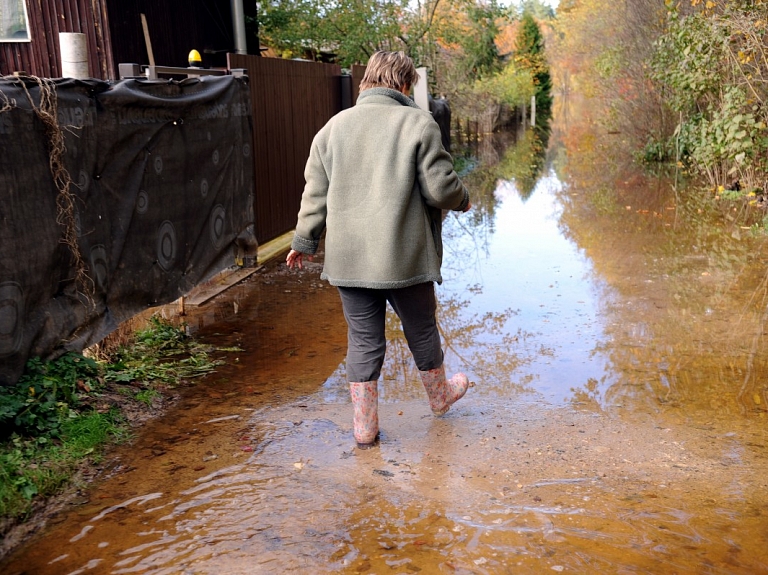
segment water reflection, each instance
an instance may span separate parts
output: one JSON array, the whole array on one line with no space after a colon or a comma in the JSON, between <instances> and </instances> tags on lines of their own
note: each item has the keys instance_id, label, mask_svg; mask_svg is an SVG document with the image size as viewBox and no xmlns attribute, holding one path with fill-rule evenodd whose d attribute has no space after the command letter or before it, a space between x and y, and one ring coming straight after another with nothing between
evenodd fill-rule
<instances>
[{"instance_id":1,"label":"water reflection","mask_svg":"<svg viewBox=\"0 0 768 575\"><path fill-rule=\"evenodd\" d=\"M563 235L582 248L592 262L597 273L612 289L601 296L601 310L605 317L605 342L595 350L607 360L601 393L606 405L643 407L646 411L673 408L713 413L712 415L765 414L765 370L764 312L766 299L764 241L750 236L733 214L731 207L696 189L676 189L672 178L626 170L622 163L589 170L577 161L586 159L577 155L568 186L557 194L563 209L560 219Z\"/></svg>"},{"instance_id":2,"label":"water reflection","mask_svg":"<svg viewBox=\"0 0 768 575\"><path fill-rule=\"evenodd\" d=\"M448 329L442 330L453 367L466 366L479 381L491 383L477 393L532 392L553 403L568 402L597 409L612 407L652 412L677 407L727 414L742 412L764 416L767 401L765 381L765 303L768 299L762 244L728 212L735 211L665 176L640 172L616 147L604 156L611 143L596 143L589 134L565 154L562 134L556 132L548 170L541 178L536 174L542 163L524 160L536 151L536 135L530 131L491 168L470 179L479 209L470 221L450 215L445 224L446 250L440 312ZM462 331L462 326L480 326L480 332ZM503 390L496 383L506 379Z\"/></svg>"}]
</instances>

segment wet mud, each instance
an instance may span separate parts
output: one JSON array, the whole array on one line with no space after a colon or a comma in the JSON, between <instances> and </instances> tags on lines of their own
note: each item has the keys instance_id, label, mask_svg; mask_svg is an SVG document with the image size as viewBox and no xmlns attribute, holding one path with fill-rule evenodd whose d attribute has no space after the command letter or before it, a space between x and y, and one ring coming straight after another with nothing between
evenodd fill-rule
<instances>
[{"instance_id":1,"label":"wet mud","mask_svg":"<svg viewBox=\"0 0 768 575\"><path fill-rule=\"evenodd\" d=\"M0 566L4 574L149 573L153 574L324 573L609 573L750 574L768 572L768 465L763 328L764 251L760 243L704 237L686 227L670 189L634 181L631 197L613 197L617 209L598 211L582 198L583 190L549 170L530 197L521 198L510 183L498 182L472 218L450 215L446 220L445 283L438 289L440 325L449 371L465 370L475 385L444 417L433 417L395 317L388 316L388 354L380 385L381 444L373 450L357 451L351 434L352 412L344 375L345 326L336 290L319 280L319 261L296 273L275 262L187 317L189 329L204 341L239 348L216 373L192 386L162 418L147 425L131 445L120 448L107 475Z\"/></svg>"}]
</instances>

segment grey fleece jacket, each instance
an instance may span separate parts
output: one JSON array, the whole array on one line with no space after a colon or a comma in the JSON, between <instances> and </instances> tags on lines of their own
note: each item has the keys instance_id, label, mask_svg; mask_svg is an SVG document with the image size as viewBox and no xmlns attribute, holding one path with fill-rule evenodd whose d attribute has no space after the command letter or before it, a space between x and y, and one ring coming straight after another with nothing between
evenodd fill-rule
<instances>
[{"instance_id":1,"label":"grey fleece jacket","mask_svg":"<svg viewBox=\"0 0 768 575\"><path fill-rule=\"evenodd\" d=\"M429 281L442 282L440 271L442 256L441 222L443 209L463 211L469 202L468 192L453 169L451 157L442 147L439 127L430 114L418 108L412 100L394 89L374 88L362 92L355 106L334 116L314 138L305 171L305 184L292 249L307 254L315 254L322 233L327 227L324 266L321 278L336 286L387 289L405 287Z\"/></svg>"}]
</instances>

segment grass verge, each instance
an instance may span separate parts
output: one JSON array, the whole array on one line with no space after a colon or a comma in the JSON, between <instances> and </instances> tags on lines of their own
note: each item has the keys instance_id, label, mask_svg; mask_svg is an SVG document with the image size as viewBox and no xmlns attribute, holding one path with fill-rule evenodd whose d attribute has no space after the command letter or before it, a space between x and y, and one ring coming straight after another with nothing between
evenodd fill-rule
<instances>
[{"instance_id":1,"label":"grass verge","mask_svg":"<svg viewBox=\"0 0 768 575\"><path fill-rule=\"evenodd\" d=\"M131 438L130 423L137 411L148 411L162 396L164 391L190 379L209 373L224 361L211 358L211 353L230 349L207 347L186 336L183 329L153 316L146 328L136 332L108 354L92 357L70 353L48 363L35 357L29 361L23 375L15 385L0 389L0 536L14 525L28 518L37 504L58 493L71 482L78 469L85 465L98 462L107 447Z\"/></svg>"}]
</instances>

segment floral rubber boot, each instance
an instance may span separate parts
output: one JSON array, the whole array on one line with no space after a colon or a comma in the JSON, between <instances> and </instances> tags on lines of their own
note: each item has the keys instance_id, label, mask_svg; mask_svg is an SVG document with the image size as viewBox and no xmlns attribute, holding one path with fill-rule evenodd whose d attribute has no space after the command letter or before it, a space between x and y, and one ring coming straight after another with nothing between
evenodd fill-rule
<instances>
[{"instance_id":1,"label":"floral rubber boot","mask_svg":"<svg viewBox=\"0 0 768 575\"><path fill-rule=\"evenodd\" d=\"M460 399L464 396L469 386L469 382L467 376L462 373L458 373L446 381L445 369L443 365L438 368L426 371L419 371L424 386L428 395L431 409L436 416L442 415L448 411L451 405Z\"/></svg>"},{"instance_id":2,"label":"floral rubber boot","mask_svg":"<svg viewBox=\"0 0 768 575\"><path fill-rule=\"evenodd\" d=\"M378 416L378 394L377 381L368 381L364 382L349 382L350 391L353 407L353 416L354 436L359 449L368 449L375 446L379 437Z\"/></svg>"}]
</instances>

